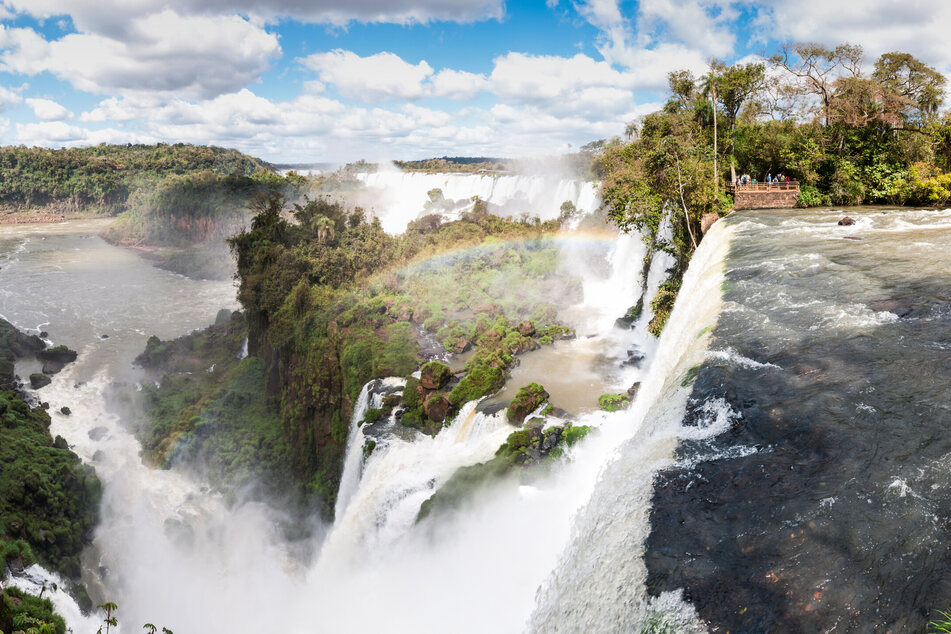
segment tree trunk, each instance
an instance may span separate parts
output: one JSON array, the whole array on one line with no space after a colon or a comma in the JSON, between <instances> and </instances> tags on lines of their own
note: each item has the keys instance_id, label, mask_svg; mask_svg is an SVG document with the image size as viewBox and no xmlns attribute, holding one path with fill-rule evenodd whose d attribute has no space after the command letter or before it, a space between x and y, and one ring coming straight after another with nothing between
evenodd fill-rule
<instances>
[{"instance_id":1,"label":"tree trunk","mask_svg":"<svg viewBox=\"0 0 951 634\"><path fill-rule=\"evenodd\" d=\"M714 189L715 199L718 199L718 139L717 116L717 95L715 86L712 91L713 113L714 146Z\"/></svg>"}]
</instances>

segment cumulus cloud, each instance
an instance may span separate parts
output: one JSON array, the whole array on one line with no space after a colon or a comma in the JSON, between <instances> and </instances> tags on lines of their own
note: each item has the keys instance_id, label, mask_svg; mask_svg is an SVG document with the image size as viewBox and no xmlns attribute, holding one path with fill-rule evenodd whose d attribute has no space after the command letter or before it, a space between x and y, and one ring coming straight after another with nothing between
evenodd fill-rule
<instances>
[{"instance_id":1,"label":"cumulus cloud","mask_svg":"<svg viewBox=\"0 0 951 634\"><path fill-rule=\"evenodd\" d=\"M861 44L870 56L875 57L883 53L898 50L910 53L946 72L951 71L951 41L947 33L947 25L951 23L951 4L943 0L923 0L916 2L897 3L886 0L867 0L847 7L842 4L820 0L805 0L795 3L767 0L759 5L758 28L766 29L776 40L815 41L831 46L845 42Z\"/></svg>"},{"instance_id":2,"label":"cumulus cloud","mask_svg":"<svg viewBox=\"0 0 951 634\"><path fill-rule=\"evenodd\" d=\"M122 33L129 21L139 16L171 9L182 15L252 15L267 19L289 18L307 22L344 25L352 21L407 24L440 21L468 22L487 19L501 19L504 14L504 0L157 0L98 0L94 2L77 2L73 0L5 0L6 10L31 15L42 19L69 14L78 30L114 35Z\"/></svg>"},{"instance_id":3,"label":"cumulus cloud","mask_svg":"<svg viewBox=\"0 0 951 634\"><path fill-rule=\"evenodd\" d=\"M3 86L0 86L0 111L4 110L10 106L18 104L22 101L22 97L18 91L12 90Z\"/></svg>"},{"instance_id":4,"label":"cumulus cloud","mask_svg":"<svg viewBox=\"0 0 951 634\"><path fill-rule=\"evenodd\" d=\"M59 103L48 99L40 98L28 98L24 101L33 111L35 116L39 119L45 121L63 121L73 118L73 113Z\"/></svg>"},{"instance_id":5,"label":"cumulus cloud","mask_svg":"<svg viewBox=\"0 0 951 634\"><path fill-rule=\"evenodd\" d=\"M378 101L389 98L408 99L417 99L425 95L423 83L433 72L432 67L424 60L415 65L405 61L397 55L388 52L362 57L350 51L337 49L329 52L314 54L302 59L303 65L317 72L319 79L326 84L334 84L341 95L365 103Z\"/></svg>"},{"instance_id":6,"label":"cumulus cloud","mask_svg":"<svg viewBox=\"0 0 951 634\"><path fill-rule=\"evenodd\" d=\"M69 144L80 141L86 141L89 133L86 129L59 121L38 123L16 124L16 137L18 142L27 145L56 146Z\"/></svg>"},{"instance_id":7,"label":"cumulus cloud","mask_svg":"<svg viewBox=\"0 0 951 634\"><path fill-rule=\"evenodd\" d=\"M118 94L140 92L173 93L199 97L209 97L238 89L257 80L281 50L276 36L238 16L225 17L185 16L167 10L131 20L122 39L91 33L74 33L49 42L30 28L0 28L0 69L29 76L47 71L86 92Z\"/></svg>"}]
</instances>

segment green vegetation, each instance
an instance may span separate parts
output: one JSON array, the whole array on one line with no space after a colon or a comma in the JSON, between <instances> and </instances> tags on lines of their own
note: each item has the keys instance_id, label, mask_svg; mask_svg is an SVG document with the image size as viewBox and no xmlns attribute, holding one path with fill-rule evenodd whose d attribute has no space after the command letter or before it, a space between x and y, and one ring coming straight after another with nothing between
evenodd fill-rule
<instances>
[{"instance_id":1,"label":"green vegetation","mask_svg":"<svg viewBox=\"0 0 951 634\"><path fill-rule=\"evenodd\" d=\"M928 623L928 630L929 634L944 634L951 633L951 610L947 611L938 610L938 616Z\"/></svg>"},{"instance_id":2,"label":"green vegetation","mask_svg":"<svg viewBox=\"0 0 951 634\"><path fill-rule=\"evenodd\" d=\"M225 175L253 176L272 172L269 165L233 150L209 146L159 144L155 145L102 145L84 148L52 149L17 147L0 147L0 211L25 211L46 207L65 213L90 213L113 215L125 210L130 196L134 192L150 188L166 177L204 171Z\"/></svg>"},{"instance_id":3,"label":"green vegetation","mask_svg":"<svg viewBox=\"0 0 951 634\"><path fill-rule=\"evenodd\" d=\"M502 172L511 170L512 166L510 161L503 159L480 157L442 157L412 161L394 161L395 165L404 171L437 172Z\"/></svg>"},{"instance_id":4,"label":"green vegetation","mask_svg":"<svg viewBox=\"0 0 951 634\"><path fill-rule=\"evenodd\" d=\"M409 378L403 396L402 424L435 435L465 402L500 390L517 354L574 333L554 323L557 315L547 298L580 296L580 282L557 272L557 244L549 239L559 225L531 219L519 222L493 217L480 208L453 223L434 215L411 222L405 234L393 238L360 211L326 199L306 199L287 208L279 195L257 202L251 226L230 240L240 272L239 298L246 310L250 358L239 363L234 357L241 340L240 333L222 334L215 328L168 343L151 338L139 362L167 373L159 388L144 389L149 415L141 433L147 455L159 465L202 458L220 485L253 477L271 491L289 491L307 507L317 502L329 517L338 486L353 406L363 385L373 378L411 375L420 365L419 345L433 337L452 352L478 348L458 381L444 363L430 362L422 367L423 382ZM362 421L369 424L392 411L399 397L389 398L380 412L369 410Z\"/></svg>"},{"instance_id":5,"label":"green vegetation","mask_svg":"<svg viewBox=\"0 0 951 634\"><path fill-rule=\"evenodd\" d=\"M65 634L66 628L64 620L53 611L53 606L49 599L40 598L26 593L14 587L4 588L0 587L0 632L5 632L31 634Z\"/></svg>"},{"instance_id":6,"label":"green vegetation","mask_svg":"<svg viewBox=\"0 0 951 634\"><path fill-rule=\"evenodd\" d=\"M767 176L782 174L800 182L800 206L875 204L946 205L951 199L951 115L938 114L944 99L945 76L906 53L885 53L875 62L872 74L865 75L861 47L847 45L830 48L812 44L788 44L769 60L777 72L768 76L764 64L710 64L709 71L698 79L686 70L669 74L670 97L664 108L627 127L628 140L612 139L601 147L593 166L602 183L601 192L612 220L623 229L637 229L643 234L650 255L660 249L676 256L670 282L658 300L650 330L656 335L662 330L690 257L702 238L700 219L706 214L723 215L733 204L724 191L734 172L764 182ZM667 241L660 229L668 221L673 235Z\"/></svg>"},{"instance_id":7,"label":"green vegetation","mask_svg":"<svg viewBox=\"0 0 951 634\"><path fill-rule=\"evenodd\" d=\"M497 451L495 457L486 462L458 469L433 495L422 504L416 521L420 521L431 515L458 508L473 496L479 490L510 476L530 480L535 474L533 467L550 465L563 455L564 447L570 447L586 436L591 429L587 426L576 426L569 423L563 426L543 427L541 420L533 419L527 426L512 433Z\"/></svg>"},{"instance_id":8,"label":"green vegetation","mask_svg":"<svg viewBox=\"0 0 951 634\"><path fill-rule=\"evenodd\" d=\"M601 410L609 412L615 412L628 406L631 402L631 397L626 394L604 394L599 396L598 403Z\"/></svg>"},{"instance_id":9,"label":"green vegetation","mask_svg":"<svg viewBox=\"0 0 951 634\"><path fill-rule=\"evenodd\" d=\"M79 577L79 553L88 542L97 519L101 488L93 470L68 449L66 441L58 436L54 439L49 433L50 417L42 407L31 408L14 388L13 364L16 359L41 353L44 343L36 337L24 335L0 318L0 466L0 556L0 566L13 563L19 567L38 562L72 579ZM75 354L67 349L54 348L55 354Z\"/></svg>"}]
</instances>

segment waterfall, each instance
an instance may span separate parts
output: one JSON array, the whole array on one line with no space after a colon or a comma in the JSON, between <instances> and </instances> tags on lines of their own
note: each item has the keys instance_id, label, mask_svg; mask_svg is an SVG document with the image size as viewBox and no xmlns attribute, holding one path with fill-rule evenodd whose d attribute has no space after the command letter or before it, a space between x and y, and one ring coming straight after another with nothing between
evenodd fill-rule
<instances>
[{"instance_id":1,"label":"waterfall","mask_svg":"<svg viewBox=\"0 0 951 634\"><path fill-rule=\"evenodd\" d=\"M586 213L594 211L600 204L596 183L557 176L403 172L395 169L381 169L371 173L360 173L355 176L368 187L379 191L380 196L373 210L379 217L385 230L391 233L401 233L409 222L423 215L425 205L429 200L428 192L434 189L441 189L446 200L468 202L474 195L498 208L491 211L502 215L519 216L524 213L536 215L545 221L558 218L561 205L568 200L580 211Z\"/></svg>"},{"instance_id":2,"label":"waterfall","mask_svg":"<svg viewBox=\"0 0 951 634\"><path fill-rule=\"evenodd\" d=\"M704 330L714 325L719 311L724 260L730 238L724 222L715 224L693 257L673 312L660 339L652 363L632 409L628 411L616 446L599 457L604 467L590 498L574 523L570 543L539 594L531 625L532 632L635 631L649 618L661 618L678 627L674 631L689 631L696 627L689 609L666 596L659 601L649 602L644 585L647 573L643 561L643 542L647 535L653 472L670 462L680 434L713 434L723 430L723 418L729 414L713 406L709 425L689 431L681 427L689 390L689 368L703 361L710 336Z\"/></svg>"}]
</instances>

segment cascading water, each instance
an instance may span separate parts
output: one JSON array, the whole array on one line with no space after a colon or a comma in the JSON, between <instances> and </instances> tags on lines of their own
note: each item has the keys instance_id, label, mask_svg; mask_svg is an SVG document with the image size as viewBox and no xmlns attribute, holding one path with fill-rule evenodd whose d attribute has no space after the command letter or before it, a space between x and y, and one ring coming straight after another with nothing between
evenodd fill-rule
<instances>
[{"instance_id":1,"label":"cascading water","mask_svg":"<svg viewBox=\"0 0 951 634\"><path fill-rule=\"evenodd\" d=\"M596 257L566 242L561 255L583 279L584 302L564 310L579 333L577 340L557 343L547 361L522 363L518 383L564 373L570 359L584 358L614 369L593 377L583 392L622 391L636 381L642 386L633 408L613 413L595 411L579 399L574 422L598 428L560 462L528 483L505 478L475 493L461 509L417 525L419 506L460 467L488 460L512 430L503 415L469 405L436 437L377 436L377 446L364 461L364 430L357 425L369 407L379 405L379 394L367 385L355 409L335 524L325 540L319 527L313 548L320 553L311 567L281 540L273 511L254 504L237 504L200 485L187 472L154 470L141 463L139 444L108 402L140 379L130 364L151 333L167 338L207 324L221 306L234 307L234 288L227 284L194 281L151 268L134 255L89 235L97 227L71 222L67 225L0 229L0 249L19 258L0 269L5 314L18 325L31 328L48 321L52 339L80 349L80 360L59 374L40 395L53 406L70 405L72 417L53 415L53 433L63 435L82 458L95 466L105 485L102 525L84 563L93 593L120 604L121 621L133 630L146 621L187 631L518 631L529 624L538 588L547 583L547 597L560 585L548 581L572 535L572 516L589 501L603 469L630 437L644 428L645 412L674 399L661 391L686 361L675 361L697 346L694 332L709 314L676 308L671 324L682 324L682 337L656 346L645 330L651 311L645 310L633 329L614 328L614 320L637 302L646 283L646 306L671 262L656 253L646 281L641 279L645 249L638 236L619 236L611 250ZM641 364L619 367L633 347L646 356ZM379 382L378 389L399 389L397 379ZM723 244L716 228L703 244ZM77 616L69 622L79 632L89 625ZM713 255L690 269L715 266ZM370 596L374 609L356 609Z\"/></svg>"},{"instance_id":2,"label":"cascading water","mask_svg":"<svg viewBox=\"0 0 951 634\"><path fill-rule=\"evenodd\" d=\"M425 204L430 200L428 192L439 188L447 200L468 202L474 195L495 206L501 215L515 215L530 212L545 220L557 218L562 204L568 200L582 213L591 213L600 205L596 183L556 176L524 175L499 175L405 172L392 168L381 167L377 172L359 173L355 176L368 187L379 192L379 199L372 210L379 216L385 230L392 233L402 232L408 223L422 215Z\"/></svg>"}]
</instances>

